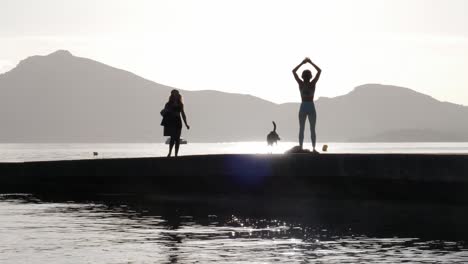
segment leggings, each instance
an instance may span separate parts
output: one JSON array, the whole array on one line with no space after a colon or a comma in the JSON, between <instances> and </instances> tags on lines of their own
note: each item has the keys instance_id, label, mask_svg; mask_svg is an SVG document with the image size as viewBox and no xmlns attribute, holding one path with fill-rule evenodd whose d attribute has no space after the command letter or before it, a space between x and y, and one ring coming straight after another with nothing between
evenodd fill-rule
<instances>
[{"instance_id":1,"label":"leggings","mask_svg":"<svg viewBox=\"0 0 468 264\"><path fill-rule=\"evenodd\" d=\"M311 139L313 148L315 149L316 141L316 134L315 130L316 122L316 112L314 102L302 102L300 107L299 114L299 143L301 148L302 148L304 139L304 134L306 118L308 117L310 126Z\"/></svg>"}]
</instances>

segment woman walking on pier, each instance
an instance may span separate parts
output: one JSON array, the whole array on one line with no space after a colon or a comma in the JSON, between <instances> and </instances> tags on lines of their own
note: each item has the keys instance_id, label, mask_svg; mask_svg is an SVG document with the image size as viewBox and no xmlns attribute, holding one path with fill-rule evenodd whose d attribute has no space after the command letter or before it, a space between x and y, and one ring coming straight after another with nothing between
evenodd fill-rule
<instances>
[{"instance_id":1,"label":"woman walking on pier","mask_svg":"<svg viewBox=\"0 0 468 264\"><path fill-rule=\"evenodd\" d=\"M161 113L163 117L161 124L164 128L164 136L170 136L169 152L167 156L170 157L175 144L175 155L177 158L180 144L180 139L182 127L182 118L184 122L187 129L190 129L190 127L187 123L186 116L184 110L184 105L182 100L182 96L180 95L179 91L174 89L171 92L169 99Z\"/></svg>"},{"instance_id":2,"label":"woman walking on pier","mask_svg":"<svg viewBox=\"0 0 468 264\"><path fill-rule=\"evenodd\" d=\"M316 84L320 77L321 73L321 69L308 58L306 57L302 62L293 69L293 74L299 86L302 101L299 112L299 145L301 149L303 148L304 132L305 126L305 122L308 117L309 120L310 130L313 149L313 153L319 153L315 150L316 142L316 134L315 130L316 122L316 111L314 103L314 97L316 86ZM313 79L312 78L313 76L310 70L304 70L302 73L302 79L298 76L297 72L300 67L308 62L316 69L317 73Z\"/></svg>"}]
</instances>

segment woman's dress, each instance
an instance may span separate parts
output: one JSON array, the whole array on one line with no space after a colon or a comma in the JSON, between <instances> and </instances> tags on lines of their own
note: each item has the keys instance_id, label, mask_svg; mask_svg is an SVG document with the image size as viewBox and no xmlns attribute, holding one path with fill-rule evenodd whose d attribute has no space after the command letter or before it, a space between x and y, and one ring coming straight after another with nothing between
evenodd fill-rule
<instances>
[{"instance_id":1,"label":"woman's dress","mask_svg":"<svg viewBox=\"0 0 468 264\"><path fill-rule=\"evenodd\" d=\"M183 109L182 110L182 106L166 103L165 107L162 114L163 114L163 119L161 123L162 126L164 126L164 136L177 137L175 138L180 137L181 133L182 125L181 113Z\"/></svg>"}]
</instances>

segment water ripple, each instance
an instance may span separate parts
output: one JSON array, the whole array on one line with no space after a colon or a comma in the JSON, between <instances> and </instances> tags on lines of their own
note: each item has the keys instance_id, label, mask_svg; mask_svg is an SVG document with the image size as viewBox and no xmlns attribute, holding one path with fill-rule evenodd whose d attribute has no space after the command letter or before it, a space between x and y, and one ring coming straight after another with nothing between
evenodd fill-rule
<instances>
[{"instance_id":1,"label":"water ripple","mask_svg":"<svg viewBox=\"0 0 468 264\"><path fill-rule=\"evenodd\" d=\"M5 196L0 196L0 263L221 263L270 263L274 262L289 263L395 263L399 262L424 263L465 263L468 259L468 249L464 241L426 240L415 237L373 237L347 230L338 232L312 223L275 218L261 217L245 217L230 214L180 215L169 213L155 214L146 209L137 208L127 205L109 205L101 203L43 202L31 196Z\"/></svg>"}]
</instances>

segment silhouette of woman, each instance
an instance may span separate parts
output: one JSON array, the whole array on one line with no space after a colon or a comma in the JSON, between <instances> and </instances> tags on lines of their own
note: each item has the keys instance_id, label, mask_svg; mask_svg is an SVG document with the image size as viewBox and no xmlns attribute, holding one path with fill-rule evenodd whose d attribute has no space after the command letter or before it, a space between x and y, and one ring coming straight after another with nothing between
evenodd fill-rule
<instances>
[{"instance_id":1,"label":"silhouette of woman","mask_svg":"<svg viewBox=\"0 0 468 264\"><path fill-rule=\"evenodd\" d=\"M180 139L182 127L181 115L187 129L190 129L190 127L187 123L186 116L184 110L184 105L182 100L182 96L180 95L179 91L174 89L171 92L169 99L161 113L163 117L161 124L164 128L164 136L170 136L169 152L167 156L170 157L175 144L175 155L177 158L180 144Z\"/></svg>"},{"instance_id":2,"label":"silhouette of woman","mask_svg":"<svg viewBox=\"0 0 468 264\"><path fill-rule=\"evenodd\" d=\"M305 126L305 122L308 117L309 120L310 128L312 144L314 153L319 153L315 150L316 142L316 134L315 130L316 122L316 111L314 103L314 97L316 86L316 84L320 77L321 73L321 69L316 65L308 58L306 57L302 62L293 69L293 74L299 86L302 101L299 112L299 144L301 149L303 148L304 132ZM313 76L310 70L304 70L302 73L302 79L298 76L297 72L300 67L306 63L310 63L317 71L316 77L312 79Z\"/></svg>"}]
</instances>

